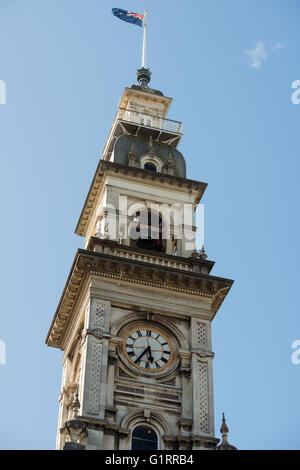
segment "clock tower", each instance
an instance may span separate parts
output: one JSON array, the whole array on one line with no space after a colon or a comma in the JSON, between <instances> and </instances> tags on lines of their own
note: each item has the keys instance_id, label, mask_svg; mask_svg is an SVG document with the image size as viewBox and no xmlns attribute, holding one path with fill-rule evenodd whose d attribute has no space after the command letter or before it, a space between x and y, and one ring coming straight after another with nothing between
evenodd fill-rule
<instances>
[{"instance_id":1,"label":"clock tower","mask_svg":"<svg viewBox=\"0 0 300 470\"><path fill-rule=\"evenodd\" d=\"M233 282L210 274L215 262L208 261L203 247L198 252L195 245L195 212L207 185L186 177L186 161L178 148L182 135L182 123L166 118L172 99L149 87L150 70L143 68L137 71L138 85L125 88L80 216L75 232L84 238L84 248L77 251L46 340L48 346L59 348L63 351L63 374L59 405L59 418L56 449L83 449L128 450L132 449L175 450L216 449L219 441L215 436L214 419L211 324Z\"/></svg>"}]
</instances>

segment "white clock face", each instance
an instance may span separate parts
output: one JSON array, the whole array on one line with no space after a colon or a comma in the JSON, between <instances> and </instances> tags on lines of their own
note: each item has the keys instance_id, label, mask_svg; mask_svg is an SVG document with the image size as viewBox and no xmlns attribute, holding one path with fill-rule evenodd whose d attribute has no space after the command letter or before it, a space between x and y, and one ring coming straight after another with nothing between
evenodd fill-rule
<instances>
[{"instance_id":1,"label":"white clock face","mask_svg":"<svg viewBox=\"0 0 300 470\"><path fill-rule=\"evenodd\" d=\"M170 341L165 334L158 330L158 329L146 326L142 326L134 329L129 332L124 339L123 344L123 351L127 359L132 365L145 372L160 372L170 365L173 358L173 349Z\"/></svg>"}]
</instances>

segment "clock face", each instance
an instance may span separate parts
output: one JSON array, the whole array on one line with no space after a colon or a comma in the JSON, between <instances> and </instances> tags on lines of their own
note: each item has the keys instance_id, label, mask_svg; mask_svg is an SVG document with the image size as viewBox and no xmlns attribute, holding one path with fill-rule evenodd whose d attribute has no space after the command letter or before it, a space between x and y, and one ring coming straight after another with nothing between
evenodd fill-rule
<instances>
[{"instance_id":1,"label":"clock face","mask_svg":"<svg viewBox=\"0 0 300 470\"><path fill-rule=\"evenodd\" d=\"M170 340L168 340L165 334L155 328L147 326L142 326L134 329L129 332L124 339L123 344L123 351L126 357L132 365L145 372L160 372L170 365L173 358L173 349Z\"/></svg>"}]
</instances>

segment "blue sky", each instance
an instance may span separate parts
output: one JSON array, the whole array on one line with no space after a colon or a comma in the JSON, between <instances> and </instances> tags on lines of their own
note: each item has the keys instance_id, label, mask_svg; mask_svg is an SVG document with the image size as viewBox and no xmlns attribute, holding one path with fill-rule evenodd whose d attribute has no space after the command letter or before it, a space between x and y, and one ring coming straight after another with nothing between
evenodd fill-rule
<instances>
[{"instance_id":1,"label":"blue sky","mask_svg":"<svg viewBox=\"0 0 300 470\"><path fill-rule=\"evenodd\" d=\"M300 411L299 407L300 367L291 363L292 341L300 339L298 283L299 251L299 144L300 106L292 104L292 81L299 79L300 5L296 0L190 0L184 3L174 0L120 3L96 0L0 0L0 79L6 83L6 105L0 105L1 235L1 297L0 340L6 343L7 364L0 366L0 449L53 449L55 444L61 374L61 351L45 347L44 341L77 248L82 246L83 241L73 232L124 87L132 85L141 62L141 29L112 17L111 8L117 7L139 12L149 10L148 64L153 72L151 86L174 98L168 118L183 121L184 134L180 148L187 161L187 177L209 183L205 196L205 246L209 259L216 261L213 274L234 279L235 283L213 323L215 410L217 436L223 410L228 420L230 442L242 449L299 449Z\"/></svg>"}]
</instances>

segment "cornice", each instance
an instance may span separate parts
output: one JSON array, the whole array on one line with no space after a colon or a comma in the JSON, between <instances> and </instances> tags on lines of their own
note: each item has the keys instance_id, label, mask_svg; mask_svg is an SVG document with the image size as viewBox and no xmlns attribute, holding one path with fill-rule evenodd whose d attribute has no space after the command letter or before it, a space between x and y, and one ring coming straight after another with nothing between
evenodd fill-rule
<instances>
[{"instance_id":1,"label":"cornice","mask_svg":"<svg viewBox=\"0 0 300 470\"><path fill-rule=\"evenodd\" d=\"M232 280L173 268L166 266L159 266L141 261L124 258L110 254L100 253L79 249L76 254L65 286L45 342L49 346L62 348L64 335L71 320L79 297L86 279L92 275L117 281L158 288L165 292L167 290L187 295L208 298L212 303L214 315L226 296L233 282Z\"/></svg>"},{"instance_id":2,"label":"cornice","mask_svg":"<svg viewBox=\"0 0 300 470\"><path fill-rule=\"evenodd\" d=\"M193 190L196 192L195 199L195 203L198 204L202 197L208 184L197 181L188 179L149 171L141 168L131 167L121 164L100 160L99 162L93 179L79 219L75 231L76 235L85 236L89 222L93 212L94 204L97 198L102 182L106 175L117 174L129 176L134 179L152 182L155 181L156 184L162 185L165 187L171 187L184 188L189 190Z\"/></svg>"}]
</instances>

